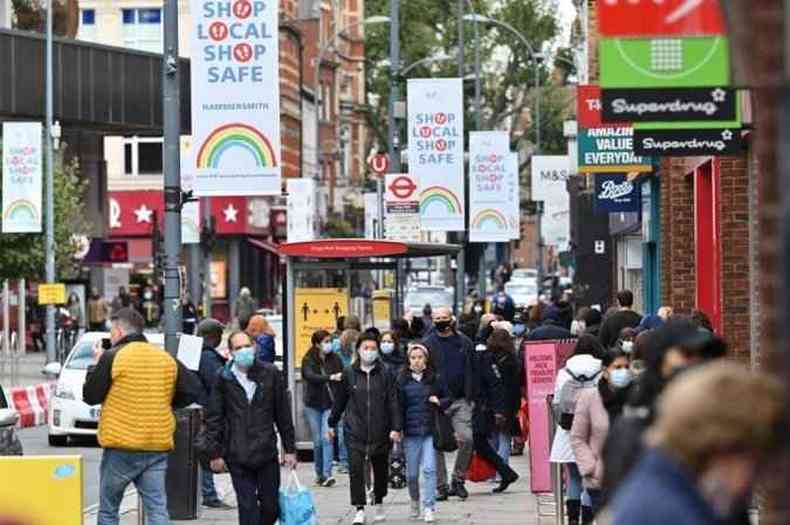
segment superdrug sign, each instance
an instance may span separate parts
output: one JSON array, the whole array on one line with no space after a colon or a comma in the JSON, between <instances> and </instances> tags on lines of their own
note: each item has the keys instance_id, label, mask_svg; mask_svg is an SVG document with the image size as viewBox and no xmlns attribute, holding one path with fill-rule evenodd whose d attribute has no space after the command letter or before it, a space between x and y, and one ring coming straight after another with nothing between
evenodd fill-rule
<instances>
[{"instance_id":1,"label":"superdrug sign","mask_svg":"<svg viewBox=\"0 0 790 525\"><path fill-rule=\"evenodd\" d=\"M731 155L736 155L742 152L743 148L740 129L719 129L685 130L634 130L634 150L639 155L666 156L697 156L712 155L716 156Z\"/></svg>"},{"instance_id":2,"label":"superdrug sign","mask_svg":"<svg viewBox=\"0 0 790 525\"><path fill-rule=\"evenodd\" d=\"M721 121L733 121L737 119L737 93L734 89L723 87L710 87L712 88L678 89L603 89L602 94L602 118L604 123L637 122Z\"/></svg>"}]
</instances>

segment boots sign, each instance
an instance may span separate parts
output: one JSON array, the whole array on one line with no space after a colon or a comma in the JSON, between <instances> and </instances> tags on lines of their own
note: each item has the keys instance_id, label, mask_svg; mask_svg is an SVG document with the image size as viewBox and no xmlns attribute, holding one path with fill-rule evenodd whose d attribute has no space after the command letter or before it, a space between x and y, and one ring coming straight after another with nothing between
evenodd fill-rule
<instances>
[{"instance_id":1,"label":"boots sign","mask_svg":"<svg viewBox=\"0 0 790 525\"><path fill-rule=\"evenodd\" d=\"M638 185L628 180L626 174L597 174L595 177L595 194L594 209L597 214L602 214L624 212L638 212L641 198Z\"/></svg>"}]
</instances>

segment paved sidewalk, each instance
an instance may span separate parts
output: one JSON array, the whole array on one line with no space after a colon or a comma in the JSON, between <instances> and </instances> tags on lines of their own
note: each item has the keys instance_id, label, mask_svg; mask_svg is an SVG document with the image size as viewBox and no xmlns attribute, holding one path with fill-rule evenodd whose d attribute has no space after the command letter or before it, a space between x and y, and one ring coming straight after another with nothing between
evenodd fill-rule
<instances>
[{"instance_id":1,"label":"paved sidewalk","mask_svg":"<svg viewBox=\"0 0 790 525\"><path fill-rule=\"evenodd\" d=\"M539 519L538 515L539 499L529 491L529 479L528 456L512 457L511 464L523 477L504 494L495 495L490 492L494 485L487 483L466 483L471 495L464 503L455 498L437 504L437 523L460 525L548 525L553 523L553 517L546 516ZM311 463L303 463L297 468L301 482L310 485L319 515L319 524L324 525L351 524L353 512L349 504L348 475L337 475L338 485L328 489L312 486L313 468ZM386 525L414 525L417 521L409 519L409 499L407 490L391 490L385 502L387 518ZM198 525L238 524L237 510L220 511L203 508L201 518L195 521L173 523L190 523ZM227 502L235 505L235 499L228 475L215 476L217 488ZM137 514L134 508L136 496L130 496L125 500L122 510L126 511L121 521L122 525L137 525ZM550 505L541 504L541 514L548 514ZM86 518L85 524L95 523L95 517L91 516ZM373 523L371 513L367 523Z\"/></svg>"}]
</instances>

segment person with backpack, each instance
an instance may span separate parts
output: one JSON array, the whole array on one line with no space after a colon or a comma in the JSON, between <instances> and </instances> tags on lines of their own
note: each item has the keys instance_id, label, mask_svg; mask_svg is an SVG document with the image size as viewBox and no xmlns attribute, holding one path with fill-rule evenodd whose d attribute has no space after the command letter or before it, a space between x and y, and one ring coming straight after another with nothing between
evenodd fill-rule
<instances>
[{"instance_id":1,"label":"person with backpack","mask_svg":"<svg viewBox=\"0 0 790 525\"><path fill-rule=\"evenodd\" d=\"M597 388L588 388L581 391L577 401L570 436L573 453L586 490L590 498L593 516L598 514L603 500L602 493L605 489L603 482L604 463L602 450L611 426L621 414L629 393L632 377L627 354L621 349L615 348L605 353L602 360L604 369Z\"/></svg>"},{"instance_id":2,"label":"person with backpack","mask_svg":"<svg viewBox=\"0 0 790 525\"><path fill-rule=\"evenodd\" d=\"M398 376L397 382L403 425L408 487L411 501L411 518L418 519L420 515L420 471L422 471L424 490L422 501L425 523L435 522L435 511L437 475L433 433L438 410L446 410L452 402L444 385L438 380L435 372L429 364L429 351L423 344L415 343L408 347L407 355L408 365L402 369Z\"/></svg>"},{"instance_id":3,"label":"person with backpack","mask_svg":"<svg viewBox=\"0 0 790 525\"><path fill-rule=\"evenodd\" d=\"M341 383L337 391L329 421L328 439L334 439L336 429L341 417L344 417L345 439L349 452L351 505L357 510L352 524L362 525L366 522L365 509L366 504L365 473L371 464L373 472L375 522L383 522L386 518L382 503L387 494L390 444L401 440L402 417L394 378L387 373L379 357L379 342L374 334L367 332L360 335L356 345L356 354L352 365L343 370Z\"/></svg>"},{"instance_id":4,"label":"person with backpack","mask_svg":"<svg viewBox=\"0 0 790 525\"><path fill-rule=\"evenodd\" d=\"M582 481L570 441L570 431L572 427L578 395L586 388L595 388L601 375L603 348L596 337L589 335L582 335L577 342L572 355L557 375L552 405L557 424L549 462L565 464L568 478L566 494L566 512L570 525L578 525L582 523L592 523L592 509L588 501L582 501L583 492Z\"/></svg>"},{"instance_id":5,"label":"person with backpack","mask_svg":"<svg viewBox=\"0 0 790 525\"><path fill-rule=\"evenodd\" d=\"M343 366L340 357L334 353L331 334L324 330L317 330L312 337L312 346L303 359L301 371L305 382L304 397L304 413L309 425L313 439L314 462L316 475L316 484L325 487L331 487L337 482L332 475L333 459L333 442L327 438L329 428L328 421L336 390L342 377Z\"/></svg>"}]
</instances>

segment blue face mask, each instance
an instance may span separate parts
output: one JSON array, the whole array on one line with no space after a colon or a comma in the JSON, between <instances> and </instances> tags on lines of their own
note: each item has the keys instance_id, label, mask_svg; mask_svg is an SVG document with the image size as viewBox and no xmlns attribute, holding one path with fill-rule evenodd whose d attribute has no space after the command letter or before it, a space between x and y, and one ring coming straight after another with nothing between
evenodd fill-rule
<instances>
[{"instance_id":1,"label":"blue face mask","mask_svg":"<svg viewBox=\"0 0 790 525\"><path fill-rule=\"evenodd\" d=\"M513 327L513 335L518 337L519 336L523 335L525 331L525 325L521 324L514 324Z\"/></svg>"},{"instance_id":2,"label":"blue face mask","mask_svg":"<svg viewBox=\"0 0 790 525\"><path fill-rule=\"evenodd\" d=\"M625 367L621 369L616 369L610 373L610 382L613 387L619 389L627 387L631 383L632 379L631 371Z\"/></svg>"},{"instance_id":3,"label":"blue face mask","mask_svg":"<svg viewBox=\"0 0 790 525\"><path fill-rule=\"evenodd\" d=\"M340 353L341 349L341 344L339 338L334 338L331 343L332 347L332 351L335 353Z\"/></svg>"},{"instance_id":4,"label":"blue face mask","mask_svg":"<svg viewBox=\"0 0 790 525\"><path fill-rule=\"evenodd\" d=\"M245 347L233 353L233 359L237 366L244 369L248 369L252 367L254 363L255 359L255 350L251 347Z\"/></svg>"},{"instance_id":5,"label":"blue face mask","mask_svg":"<svg viewBox=\"0 0 790 525\"><path fill-rule=\"evenodd\" d=\"M394 351L395 347L395 346L393 342L382 342L380 346L381 350L383 354L390 354Z\"/></svg>"}]
</instances>

